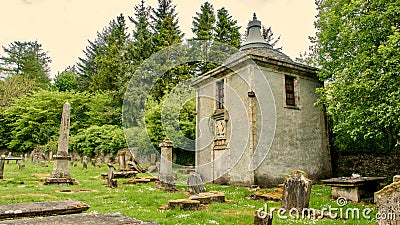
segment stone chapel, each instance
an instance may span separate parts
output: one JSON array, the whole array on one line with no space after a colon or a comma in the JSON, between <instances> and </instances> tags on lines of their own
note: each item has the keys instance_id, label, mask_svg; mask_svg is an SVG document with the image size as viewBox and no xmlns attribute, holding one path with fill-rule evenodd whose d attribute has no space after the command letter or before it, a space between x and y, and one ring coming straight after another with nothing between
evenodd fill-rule
<instances>
[{"instance_id":1,"label":"stone chapel","mask_svg":"<svg viewBox=\"0 0 400 225\"><path fill-rule=\"evenodd\" d=\"M314 104L319 97L316 93L317 88L323 87L323 83L318 80L315 68L295 62L282 52L275 49L265 41L261 34L261 23L254 14L253 20L249 21L247 39L241 46L238 52L233 55L222 65L193 80L192 86L196 89L196 145L195 154L196 170L205 182L248 186L253 185L259 185L264 187L273 186L283 182L286 174L294 170L304 170L312 180L331 176L331 158L328 143L327 126L326 117L324 111Z\"/></svg>"}]
</instances>

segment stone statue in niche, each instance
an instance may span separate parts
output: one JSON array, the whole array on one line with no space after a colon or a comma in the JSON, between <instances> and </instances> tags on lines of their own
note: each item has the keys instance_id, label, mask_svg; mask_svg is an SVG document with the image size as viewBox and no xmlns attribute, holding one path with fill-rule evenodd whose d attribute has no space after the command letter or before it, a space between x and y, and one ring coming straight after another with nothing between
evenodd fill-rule
<instances>
[{"instance_id":1,"label":"stone statue in niche","mask_svg":"<svg viewBox=\"0 0 400 225\"><path fill-rule=\"evenodd\" d=\"M219 137L224 137L225 135L225 121L223 120L220 120L216 121L216 136Z\"/></svg>"}]
</instances>

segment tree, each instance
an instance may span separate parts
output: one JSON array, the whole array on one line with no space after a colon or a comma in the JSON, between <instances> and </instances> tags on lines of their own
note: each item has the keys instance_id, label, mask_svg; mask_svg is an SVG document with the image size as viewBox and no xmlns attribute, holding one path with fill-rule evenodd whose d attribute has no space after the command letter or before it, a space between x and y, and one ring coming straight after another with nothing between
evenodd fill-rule
<instances>
[{"instance_id":1,"label":"tree","mask_svg":"<svg viewBox=\"0 0 400 225\"><path fill-rule=\"evenodd\" d=\"M281 35L276 38L275 39L274 34L270 25L267 29L265 26L262 26L262 30L261 32L263 37L267 42L269 44L274 48L278 50L282 50L282 47L275 48L276 45L280 40Z\"/></svg>"},{"instance_id":2,"label":"tree","mask_svg":"<svg viewBox=\"0 0 400 225\"><path fill-rule=\"evenodd\" d=\"M49 68L49 63L51 63L51 59L43 49L41 44L36 41L32 42L33 41L26 42L14 41L8 45L8 47L3 46L3 50L6 55L0 57L0 72L3 77L9 77L18 75L25 76L29 79L35 81L38 86L44 88L48 88L50 83L49 76L50 69Z\"/></svg>"},{"instance_id":3,"label":"tree","mask_svg":"<svg viewBox=\"0 0 400 225\"><path fill-rule=\"evenodd\" d=\"M232 19L232 16L230 16L227 10L223 7L217 11L217 20L215 30L215 41L216 41L233 46L231 47L239 48L240 44L240 34L239 32L240 26L237 26L237 21Z\"/></svg>"},{"instance_id":4,"label":"tree","mask_svg":"<svg viewBox=\"0 0 400 225\"><path fill-rule=\"evenodd\" d=\"M153 34L154 32L153 41L156 52L168 46L180 43L182 41L183 35L179 28L178 23L177 13L175 11L176 5L172 5L172 0L158 0L158 8L152 9L152 13L150 17L153 23Z\"/></svg>"},{"instance_id":5,"label":"tree","mask_svg":"<svg viewBox=\"0 0 400 225\"><path fill-rule=\"evenodd\" d=\"M25 76L23 76L17 75L19 76L14 76L8 77L3 80L0 80L0 108L3 107L7 107L11 105L14 101L14 100L35 90L39 90L35 82L29 79Z\"/></svg>"},{"instance_id":6,"label":"tree","mask_svg":"<svg viewBox=\"0 0 400 225\"><path fill-rule=\"evenodd\" d=\"M127 81L126 72L125 49L129 35L126 32L127 28L125 22L124 16L121 13L116 20L112 20L109 26L111 31L106 40L106 45L102 45L100 48L101 54L97 55L94 60L97 68L97 73L92 76L91 82L89 85L89 89L93 91L100 90L109 90L119 92L121 88L123 91Z\"/></svg>"},{"instance_id":7,"label":"tree","mask_svg":"<svg viewBox=\"0 0 400 225\"><path fill-rule=\"evenodd\" d=\"M154 52L153 48L152 39L152 34L150 30L150 23L149 23L151 8L145 6L145 2L146 1L142 0L140 4L134 7L135 12L134 13L135 17L130 17L129 15L129 20L134 24L133 35L133 42L131 42L131 46L129 48L132 52L132 63L138 65L150 56Z\"/></svg>"},{"instance_id":8,"label":"tree","mask_svg":"<svg viewBox=\"0 0 400 225\"><path fill-rule=\"evenodd\" d=\"M194 40L212 40L213 38L215 26L216 19L214 13L214 9L212 5L208 2L205 2L200 8L200 12L196 12L196 16L193 19L192 25L193 23L192 31L194 35Z\"/></svg>"},{"instance_id":9,"label":"tree","mask_svg":"<svg viewBox=\"0 0 400 225\"><path fill-rule=\"evenodd\" d=\"M66 70L59 74L55 77L54 83L52 87L59 91L68 91L77 90L78 86L78 74L72 71L68 71Z\"/></svg>"},{"instance_id":10,"label":"tree","mask_svg":"<svg viewBox=\"0 0 400 225\"><path fill-rule=\"evenodd\" d=\"M400 148L400 126L398 120L400 116L399 65L400 54L398 50L400 22L400 2L396 0L385 1L381 0L357 1L338 0L321 0L316 2L319 13L315 24L317 29L316 37L317 57L318 63L321 67L319 74L320 78L330 83L320 92L322 96L321 102L327 107L327 111L333 122L334 146L340 151L351 151L390 152Z\"/></svg>"}]
</instances>

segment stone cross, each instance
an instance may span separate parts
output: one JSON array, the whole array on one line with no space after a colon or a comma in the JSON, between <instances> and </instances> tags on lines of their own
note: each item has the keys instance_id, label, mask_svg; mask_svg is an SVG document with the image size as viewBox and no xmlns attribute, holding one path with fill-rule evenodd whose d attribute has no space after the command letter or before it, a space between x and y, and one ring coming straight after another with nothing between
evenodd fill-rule
<instances>
[{"instance_id":1,"label":"stone cross","mask_svg":"<svg viewBox=\"0 0 400 225\"><path fill-rule=\"evenodd\" d=\"M311 192L312 182L307 176L306 172L299 170L294 170L288 175L286 175L286 180L284 185L284 189L282 197L281 207L287 210L296 209L301 213L304 208L308 208L309 204L310 196Z\"/></svg>"},{"instance_id":2,"label":"stone cross","mask_svg":"<svg viewBox=\"0 0 400 225\"><path fill-rule=\"evenodd\" d=\"M375 192L374 196L374 200L377 206L378 210L378 225L396 225L400 224L400 182L396 182L384 187L381 191Z\"/></svg>"},{"instance_id":3,"label":"stone cross","mask_svg":"<svg viewBox=\"0 0 400 225\"><path fill-rule=\"evenodd\" d=\"M66 185L74 183L74 179L70 177L69 167L69 163L72 157L68 155L69 132L70 128L70 111L71 107L69 102L66 102L63 107L63 109L60 127L60 132L58 142L58 147L57 154L53 156L54 162L54 167L52 172L51 177L46 179L45 184L53 184Z\"/></svg>"},{"instance_id":4,"label":"stone cross","mask_svg":"<svg viewBox=\"0 0 400 225\"><path fill-rule=\"evenodd\" d=\"M175 189L174 176L172 170L172 151L173 143L167 138L166 138L159 145L161 148L161 156L159 174L159 179L158 188L170 191Z\"/></svg>"}]
</instances>

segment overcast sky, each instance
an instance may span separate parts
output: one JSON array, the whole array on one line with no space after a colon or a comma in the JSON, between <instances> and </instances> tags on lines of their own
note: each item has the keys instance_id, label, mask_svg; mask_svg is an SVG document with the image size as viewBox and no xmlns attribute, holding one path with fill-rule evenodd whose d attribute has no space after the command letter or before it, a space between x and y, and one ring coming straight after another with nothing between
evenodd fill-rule
<instances>
[{"instance_id":1,"label":"overcast sky","mask_svg":"<svg viewBox=\"0 0 400 225\"><path fill-rule=\"evenodd\" d=\"M67 66L74 65L83 55L83 51L88 44L87 40L95 40L97 32L107 26L110 20L114 19L121 13L126 16L133 16L133 7L141 2L139 0L0 0L0 24L0 45L5 46L14 41L37 41L42 44L44 50L47 51L53 62L50 66L51 70L51 77L64 70ZM209 0L216 10L224 6L242 28L240 33L243 33L254 12L264 26L272 26L273 33L277 36L281 35L281 40L278 45L283 47L283 52L294 59L301 53L308 50L310 43L307 37L315 33L313 22L317 13L313 0ZM200 6L206 1L192 0L173 0L177 10L180 28L185 34L185 38L191 38L192 21L196 12L200 11ZM147 0L146 4L157 8L157 0ZM126 17L127 23L130 27L131 24Z\"/></svg>"}]
</instances>

